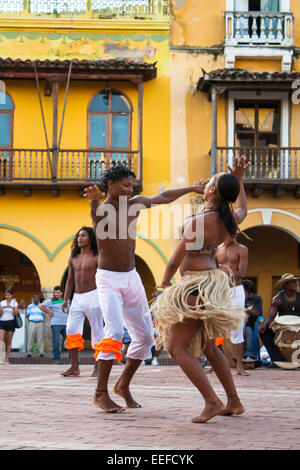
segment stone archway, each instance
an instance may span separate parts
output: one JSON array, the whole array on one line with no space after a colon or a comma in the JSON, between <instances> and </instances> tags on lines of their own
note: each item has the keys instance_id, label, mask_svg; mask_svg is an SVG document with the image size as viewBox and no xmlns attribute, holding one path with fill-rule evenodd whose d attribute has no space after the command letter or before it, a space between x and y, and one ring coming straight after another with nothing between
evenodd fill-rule
<instances>
[{"instance_id":1,"label":"stone archway","mask_svg":"<svg viewBox=\"0 0 300 470\"><path fill-rule=\"evenodd\" d=\"M15 331L15 333L13 337L12 348L16 350L20 350L24 352L26 349L26 333L27 323L25 315L25 310L32 300L32 293L38 293L42 298L41 289L41 285L39 275L35 266L31 260L22 252L10 246L4 244L0 244L0 297L2 294L1 301L4 296L4 289L12 289L13 293L13 297L17 300L23 321L23 327Z\"/></svg>"},{"instance_id":2,"label":"stone archway","mask_svg":"<svg viewBox=\"0 0 300 470\"><path fill-rule=\"evenodd\" d=\"M268 316L272 298L275 294L274 286L279 277L286 272L290 272L296 275L300 275L300 237L288 227L269 224L263 225L259 224L248 228L245 231L253 241L246 240L243 236L239 235L238 241L248 247L249 253L249 259L247 277L256 278L257 282L257 290L263 301L263 313L265 318Z\"/></svg>"},{"instance_id":3,"label":"stone archway","mask_svg":"<svg viewBox=\"0 0 300 470\"><path fill-rule=\"evenodd\" d=\"M32 261L22 252L12 247L0 243L0 292L7 288L12 289L18 302L27 306L31 301L31 297L34 292L41 293L41 285L39 275Z\"/></svg>"}]
</instances>

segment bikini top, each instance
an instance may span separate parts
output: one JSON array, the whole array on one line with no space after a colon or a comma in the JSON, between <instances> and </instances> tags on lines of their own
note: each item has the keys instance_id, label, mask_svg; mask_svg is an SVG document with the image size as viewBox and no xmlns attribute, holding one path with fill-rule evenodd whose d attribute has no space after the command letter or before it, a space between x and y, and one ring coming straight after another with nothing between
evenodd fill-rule
<instances>
[{"instance_id":1,"label":"bikini top","mask_svg":"<svg viewBox=\"0 0 300 470\"><path fill-rule=\"evenodd\" d=\"M205 252L209 252L214 249L215 250L217 249L218 245L219 244L213 244L207 243L205 242L202 247L201 249L195 249L190 251L197 253ZM210 212L219 212L219 210L217 209L212 209L205 211L206 208L204 207L202 211L201 210L200 215L202 214L206 214Z\"/></svg>"}]
</instances>

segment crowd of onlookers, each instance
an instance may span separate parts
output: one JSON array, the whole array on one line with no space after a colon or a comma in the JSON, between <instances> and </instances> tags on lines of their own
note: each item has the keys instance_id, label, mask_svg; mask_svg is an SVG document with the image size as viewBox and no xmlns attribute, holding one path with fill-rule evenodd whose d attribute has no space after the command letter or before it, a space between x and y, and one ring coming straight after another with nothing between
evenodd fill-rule
<instances>
[{"instance_id":1,"label":"crowd of onlookers","mask_svg":"<svg viewBox=\"0 0 300 470\"><path fill-rule=\"evenodd\" d=\"M60 286L56 286L53 291L53 297L44 301L37 292L32 295L32 302L26 307L26 326L27 330L26 339L26 347L27 357L31 357L33 345L37 345L39 355L44 358L44 327L45 315L49 315L52 335L52 343L53 359L56 363L60 362L61 356L64 346L66 335L66 325L68 315L62 311L63 297L63 291ZM18 325L17 318L19 314L19 306L17 300L14 298L12 289L5 289L5 298L0 305L0 363L9 363L13 336Z\"/></svg>"},{"instance_id":2,"label":"crowd of onlookers","mask_svg":"<svg viewBox=\"0 0 300 470\"><path fill-rule=\"evenodd\" d=\"M300 295L297 291L297 282L300 278L288 273L282 276L275 286L278 293L272 300L270 313L265 322L262 313L262 299L254 290L254 284L249 278L242 281L245 292L245 311L247 315L244 331L244 360L261 360L265 362L285 360L274 343L274 333L269 326L276 315L295 315L300 316ZM63 289L59 286L55 286L52 298L45 300L41 299L39 293L34 293L31 298L32 302L26 307L26 347L27 357L31 357L33 345L36 344L39 356L44 357L44 329L45 315L49 315L52 335L52 351L54 363L60 363L61 353L64 349L68 314L63 311ZM19 306L11 289L5 289L4 298L0 303L0 363L9 363L13 336L16 328L20 327L17 317L19 316ZM126 328L124 328L122 362L126 362L126 355L131 339ZM152 351L152 358L148 358L152 365L159 365L158 359L159 353L153 344ZM264 346L260 349L259 337Z\"/></svg>"}]
</instances>

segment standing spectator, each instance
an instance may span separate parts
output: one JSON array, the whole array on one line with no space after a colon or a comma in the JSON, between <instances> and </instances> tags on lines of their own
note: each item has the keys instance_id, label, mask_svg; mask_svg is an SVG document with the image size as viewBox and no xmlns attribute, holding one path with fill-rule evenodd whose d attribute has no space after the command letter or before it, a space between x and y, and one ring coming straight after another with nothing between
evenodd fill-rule
<instances>
[{"instance_id":1,"label":"standing spectator","mask_svg":"<svg viewBox=\"0 0 300 470\"><path fill-rule=\"evenodd\" d=\"M18 314L18 305L17 301L13 297L13 291L9 289L5 289L5 298L0 304L0 362L3 364L9 364L9 360L10 356L12 339L15 331L15 318ZM2 358L2 354L5 349L5 341L4 343L5 332L7 336L6 341L6 356L4 362Z\"/></svg>"},{"instance_id":2,"label":"standing spectator","mask_svg":"<svg viewBox=\"0 0 300 470\"><path fill-rule=\"evenodd\" d=\"M60 353L62 352L64 343L66 336L66 326L68 315L62 310L63 300L63 289L59 286L54 287L53 295L52 299L48 299L43 302L39 307L42 311L50 316L51 320L50 324L52 332L52 336L53 358L55 363L60 364ZM60 335L62 338L61 349L60 346Z\"/></svg>"},{"instance_id":3,"label":"standing spectator","mask_svg":"<svg viewBox=\"0 0 300 470\"><path fill-rule=\"evenodd\" d=\"M254 293L253 290L254 285L252 281L248 279L242 281L245 292L245 309L247 309L248 319L245 326L246 338L246 349L245 354L246 358L255 359L259 359L259 351L256 350L255 344L258 344L257 333L257 320L262 314L262 299L259 295Z\"/></svg>"},{"instance_id":4,"label":"standing spectator","mask_svg":"<svg viewBox=\"0 0 300 470\"><path fill-rule=\"evenodd\" d=\"M29 321L28 328L27 353L27 357L31 357L31 352L33 344L33 341L37 341L38 348L40 357L44 357L44 345L43 330L44 314L39 307L40 305L40 298L38 293L34 293L32 297L32 303L27 307L27 311L26 313Z\"/></svg>"}]
</instances>

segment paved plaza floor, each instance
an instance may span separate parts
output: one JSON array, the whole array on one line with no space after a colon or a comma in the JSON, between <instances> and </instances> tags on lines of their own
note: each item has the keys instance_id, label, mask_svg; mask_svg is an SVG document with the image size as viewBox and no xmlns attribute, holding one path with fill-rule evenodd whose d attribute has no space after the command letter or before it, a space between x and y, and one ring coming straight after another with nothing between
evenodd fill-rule
<instances>
[{"instance_id":1,"label":"paved plaza floor","mask_svg":"<svg viewBox=\"0 0 300 470\"><path fill-rule=\"evenodd\" d=\"M134 397L144 406L140 409L128 409L125 413L113 415L104 413L91 402L97 379L90 376L94 366L82 365L80 377L63 377L58 374L66 369L66 365L0 365L0 405L1 421L0 450L114 450L148 449L153 450L191 449L198 450L226 450L269 449L300 450L300 371L258 369L251 371L249 377L233 376L246 411L244 415L232 417L216 417L204 424L192 424L191 419L200 414L203 407L203 399L177 366L141 366L134 379L132 388ZM215 390L225 402L225 395L214 373L208 377ZM111 379L111 387L124 367L116 364L113 368ZM116 397L116 402L123 403L120 398Z\"/></svg>"}]
</instances>

